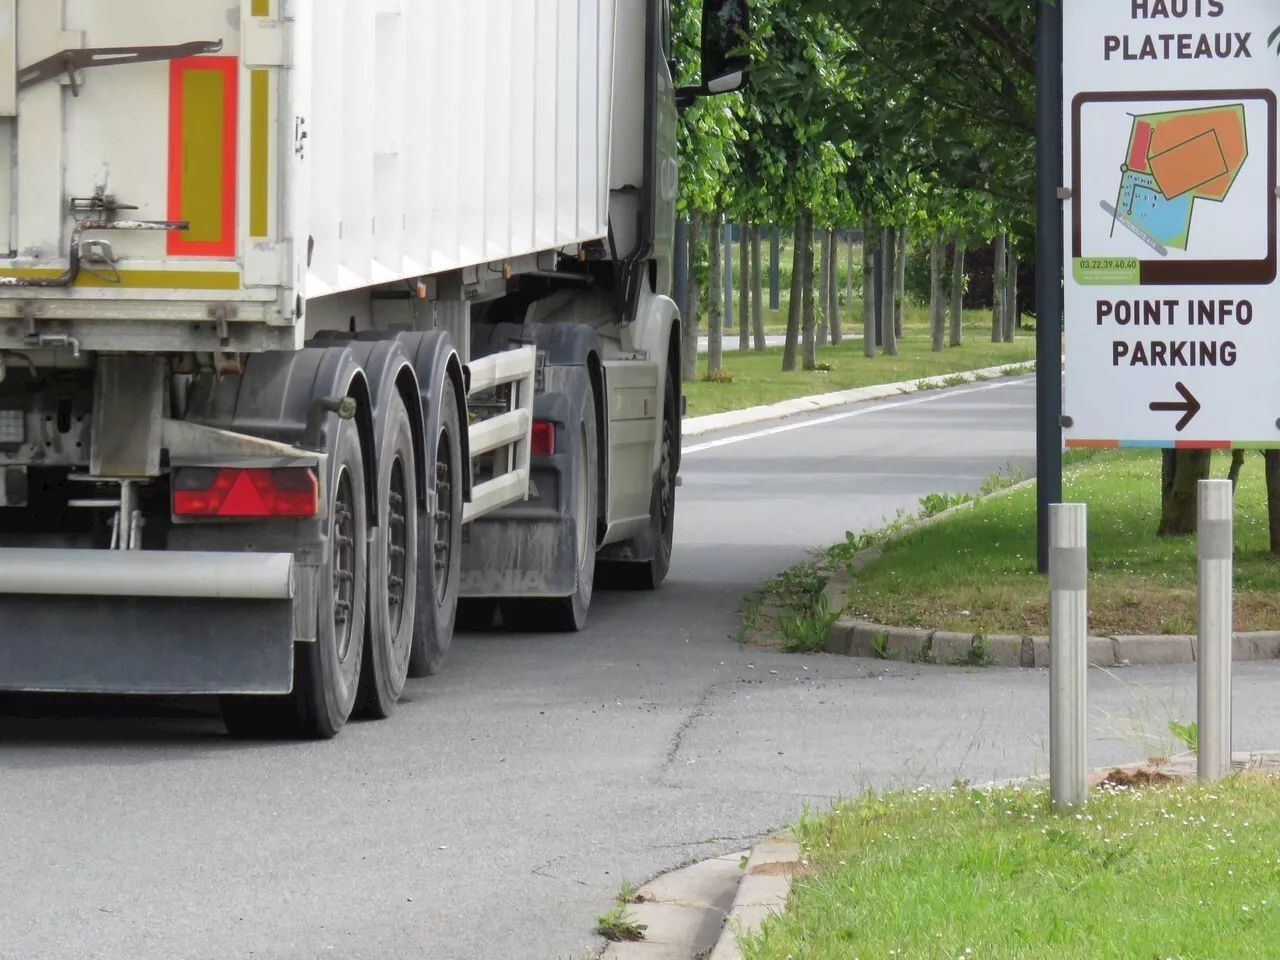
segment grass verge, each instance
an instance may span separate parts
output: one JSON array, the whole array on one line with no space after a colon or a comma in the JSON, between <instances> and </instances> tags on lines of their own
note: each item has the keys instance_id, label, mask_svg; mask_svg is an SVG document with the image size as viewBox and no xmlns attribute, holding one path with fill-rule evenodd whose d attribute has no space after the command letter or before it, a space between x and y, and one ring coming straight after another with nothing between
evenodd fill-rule
<instances>
[{"instance_id":1,"label":"grass verge","mask_svg":"<svg viewBox=\"0 0 1280 960\"><path fill-rule=\"evenodd\" d=\"M1035 356L1035 338L1024 334L1010 344L990 342L989 318L985 329L977 319L983 315L975 311L973 322L966 324L963 346L933 353L926 323L922 325L914 314L922 309L913 306L897 356L864 357L862 340L847 340L838 347L819 347L816 352L818 370L781 373L782 348L771 348L763 352L726 351L722 372L709 382L706 355L699 356L699 381L684 384L689 416L701 416L810 395L937 376L999 365L1030 362Z\"/></svg>"},{"instance_id":2,"label":"grass verge","mask_svg":"<svg viewBox=\"0 0 1280 960\"><path fill-rule=\"evenodd\" d=\"M827 588L832 579L842 576L857 555L903 534L920 521L932 518L950 509L981 500L1025 480L1020 468L1007 467L990 475L976 494L935 493L920 499L917 512L900 511L893 521L879 529L858 534L847 532L845 540L815 554L812 560L794 567L767 582L744 601L738 640L742 643L757 645L780 645L786 652L816 652L823 648L829 627L841 614L842 602L832 603Z\"/></svg>"},{"instance_id":3,"label":"grass verge","mask_svg":"<svg viewBox=\"0 0 1280 960\"><path fill-rule=\"evenodd\" d=\"M884 544L882 555L857 572L847 594L846 613L872 622L970 632L1047 635L1047 583L1035 567L1035 489L1030 487L984 503ZM1161 457L1158 451L1117 451L1102 453L1071 466L1064 477L1064 500L1089 504L1090 628L1094 634L1194 634L1196 623L1196 538L1158 538ZM1269 554L1265 483L1259 456L1250 456L1236 490L1235 627L1242 631L1280 628L1280 562ZM1226 454L1214 454L1214 476L1225 476L1229 460Z\"/></svg>"},{"instance_id":4,"label":"grass verge","mask_svg":"<svg viewBox=\"0 0 1280 960\"><path fill-rule=\"evenodd\" d=\"M924 791L862 798L821 815L802 815L796 831L808 870L795 880L786 912L766 920L759 933L743 943L743 960L857 960L861 958L1041 958L1057 960L1272 956L1280 939L1280 778L1241 774L1209 787L1183 782L1137 789L1106 784L1091 795L1087 813L1062 817L1052 814L1046 793L1038 789Z\"/></svg>"}]
</instances>

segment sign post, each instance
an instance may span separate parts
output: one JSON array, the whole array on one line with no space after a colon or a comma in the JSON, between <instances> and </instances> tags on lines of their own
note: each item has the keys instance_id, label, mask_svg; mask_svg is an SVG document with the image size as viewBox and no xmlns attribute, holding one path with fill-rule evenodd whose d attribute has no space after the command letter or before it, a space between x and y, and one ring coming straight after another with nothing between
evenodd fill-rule
<instances>
[{"instance_id":1,"label":"sign post","mask_svg":"<svg viewBox=\"0 0 1280 960\"><path fill-rule=\"evenodd\" d=\"M1062 348L1063 344L1062 201L1058 194L1062 184L1063 127L1062 118L1063 62L1062 0L1038 0L1036 20L1037 52L1037 102L1036 184L1037 248L1036 276L1037 406L1037 551L1039 572L1048 573L1050 557L1050 507L1062 498Z\"/></svg>"},{"instance_id":2,"label":"sign post","mask_svg":"<svg viewBox=\"0 0 1280 960\"><path fill-rule=\"evenodd\" d=\"M1064 224L1066 381L1062 423L1067 447L1227 448L1280 446L1280 394L1275 386L1280 344L1280 288L1277 284L1277 99L1273 89L1280 67L1266 40L1280 23L1280 8L1271 0L1064 0L1064 174L1070 191Z\"/></svg>"}]
</instances>

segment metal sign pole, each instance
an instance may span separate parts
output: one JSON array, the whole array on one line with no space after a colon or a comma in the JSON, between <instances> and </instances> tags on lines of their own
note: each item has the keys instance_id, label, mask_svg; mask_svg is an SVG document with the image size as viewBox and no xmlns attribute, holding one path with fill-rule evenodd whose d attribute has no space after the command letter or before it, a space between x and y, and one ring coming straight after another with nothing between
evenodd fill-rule
<instances>
[{"instance_id":1,"label":"metal sign pole","mask_svg":"<svg viewBox=\"0 0 1280 960\"><path fill-rule=\"evenodd\" d=\"M1233 625L1233 487L1230 479L1200 480L1198 492L1198 695L1197 699L1198 773L1201 781L1214 781L1227 774L1231 768L1231 700Z\"/></svg>"},{"instance_id":2,"label":"metal sign pole","mask_svg":"<svg viewBox=\"0 0 1280 960\"><path fill-rule=\"evenodd\" d=\"M1085 504L1058 504L1050 507L1050 594L1049 617L1050 639L1050 791L1054 809L1060 812L1083 807L1087 800L1087 508Z\"/></svg>"},{"instance_id":3,"label":"metal sign pole","mask_svg":"<svg viewBox=\"0 0 1280 960\"><path fill-rule=\"evenodd\" d=\"M1036 330L1037 346L1037 522L1038 568L1042 574L1049 570L1049 509L1062 498L1062 338L1063 296L1062 289L1063 245L1062 203L1057 193L1062 185L1063 155L1063 52L1061 4L1037 0L1037 202Z\"/></svg>"}]
</instances>

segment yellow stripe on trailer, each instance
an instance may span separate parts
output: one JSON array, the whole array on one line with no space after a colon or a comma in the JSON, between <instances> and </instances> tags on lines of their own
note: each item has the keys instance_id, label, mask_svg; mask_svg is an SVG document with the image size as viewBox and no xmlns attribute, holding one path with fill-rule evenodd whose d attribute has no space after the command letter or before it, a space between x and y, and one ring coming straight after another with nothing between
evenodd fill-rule
<instances>
[{"instance_id":1,"label":"yellow stripe on trailer","mask_svg":"<svg viewBox=\"0 0 1280 960\"><path fill-rule=\"evenodd\" d=\"M253 70L251 76L250 107L250 236L256 239L269 237L269 183L270 139L270 75L268 70Z\"/></svg>"},{"instance_id":2,"label":"yellow stripe on trailer","mask_svg":"<svg viewBox=\"0 0 1280 960\"><path fill-rule=\"evenodd\" d=\"M114 278L89 272L83 268L73 287L94 288L205 290L241 290L241 274L237 271L163 271L155 270L119 271L119 281L114 283ZM52 268L22 268L18 269L0 269L0 277L8 277L49 279L61 276L64 271Z\"/></svg>"}]
</instances>

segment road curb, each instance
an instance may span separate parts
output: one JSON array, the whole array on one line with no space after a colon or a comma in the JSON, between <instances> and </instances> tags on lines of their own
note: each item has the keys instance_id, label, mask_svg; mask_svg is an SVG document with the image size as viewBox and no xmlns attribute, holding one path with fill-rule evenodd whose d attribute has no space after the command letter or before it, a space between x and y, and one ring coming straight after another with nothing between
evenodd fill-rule
<instances>
[{"instance_id":1,"label":"road curb","mask_svg":"<svg viewBox=\"0 0 1280 960\"><path fill-rule=\"evenodd\" d=\"M964 383L1004 376L1013 371L1025 370L1033 373L1036 365L1034 360L936 376L803 397L777 403L684 419L681 433L686 437L698 436L717 431L787 418L807 413L864 402L887 399L925 389L946 387L948 380L956 381L952 385L962 385L956 378L964 378Z\"/></svg>"},{"instance_id":2,"label":"road curb","mask_svg":"<svg viewBox=\"0 0 1280 960\"><path fill-rule=\"evenodd\" d=\"M1051 658L1048 637L957 632L900 627L842 618L830 626L824 648L827 653L865 659L896 660L923 664L989 666L1035 669L1048 668ZM1114 668L1197 663L1197 638L1189 635L1146 636L1113 635L1088 638L1088 658L1091 668ZM1280 630L1234 633L1232 662L1263 662L1280 660Z\"/></svg>"},{"instance_id":3,"label":"road curb","mask_svg":"<svg viewBox=\"0 0 1280 960\"><path fill-rule=\"evenodd\" d=\"M745 871L723 930L709 960L742 960L739 939L758 932L765 918L772 913L780 913L785 909L795 871L800 862L800 851L797 843L788 835L778 834L758 845L751 851Z\"/></svg>"}]
</instances>

